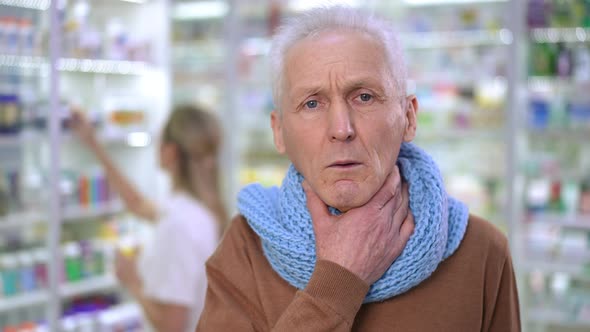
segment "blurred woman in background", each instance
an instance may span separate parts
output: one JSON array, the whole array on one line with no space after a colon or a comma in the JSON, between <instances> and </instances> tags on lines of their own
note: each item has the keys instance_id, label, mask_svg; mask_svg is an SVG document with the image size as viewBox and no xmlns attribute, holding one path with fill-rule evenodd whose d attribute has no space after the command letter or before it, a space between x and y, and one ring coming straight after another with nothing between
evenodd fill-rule
<instances>
[{"instance_id":1,"label":"blurred woman in background","mask_svg":"<svg viewBox=\"0 0 590 332\"><path fill-rule=\"evenodd\" d=\"M178 106L173 110L164 128L159 152L160 166L171 176L173 187L172 195L163 202L152 202L139 192L116 166L98 140L91 125L81 111L74 111L72 117L73 127L80 138L102 164L109 182L119 194L128 210L137 216L155 224L154 241L143 249L137 257L117 253L115 264L116 273L119 280L141 306L147 319L158 332L194 331L203 306L206 289L205 261L213 253L224 224L227 219L220 192L218 159L221 142L221 130L218 122L212 114L192 106Z\"/></svg>"}]
</instances>

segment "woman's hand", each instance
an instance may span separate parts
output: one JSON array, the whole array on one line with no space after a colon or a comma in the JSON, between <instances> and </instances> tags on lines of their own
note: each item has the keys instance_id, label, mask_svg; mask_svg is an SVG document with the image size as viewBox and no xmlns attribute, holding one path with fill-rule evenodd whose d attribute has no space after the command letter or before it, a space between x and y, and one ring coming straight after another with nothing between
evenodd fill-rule
<instances>
[{"instance_id":1,"label":"woman's hand","mask_svg":"<svg viewBox=\"0 0 590 332\"><path fill-rule=\"evenodd\" d=\"M97 142L94 128L80 108L73 107L71 113L71 126L74 131L84 144L90 147L95 146Z\"/></svg>"},{"instance_id":2,"label":"woman's hand","mask_svg":"<svg viewBox=\"0 0 590 332\"><path fill-rule=\"evenodd\" d=\"M117 278L122 286L127 289L133 294L135 289L141 289L142 283L137 270L137 255L129 256L117 251L115 258L115 273Z\"/></svg>"}]
</instances>

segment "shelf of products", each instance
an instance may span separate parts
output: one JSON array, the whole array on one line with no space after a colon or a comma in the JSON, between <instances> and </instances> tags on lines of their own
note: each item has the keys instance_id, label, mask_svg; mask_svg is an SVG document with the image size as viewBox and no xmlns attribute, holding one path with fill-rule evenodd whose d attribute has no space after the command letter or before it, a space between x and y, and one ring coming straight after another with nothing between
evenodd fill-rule
<instances>
[{"instance_id":1,"label":"shelf of products","mask_svg":"<svg viewBox=\"0 0 590 332\"><path fill-rule=\"evenodd\" d=\"M27 227L34 224L38 223L42 221L44 216L41 212L26 211L28 212L10 213L6 215L0 217L0 231L12 229L16 228Z\"/></svg>"},{"instance_id":2,"label":"shelf of products","mask_svg":"<svg viewBox=\"0 0 590 332\"><path fill-rule=\"evenodd\" d=\"M11 298L6 298L0 299L0 313L38 305L46 303L48 299L48 295L46 291L40 290L21 295L18 295Z\"/></svg>"},{"instance_id":3,"label":"shelf of products","mask_svg":"<svg viewBox=\"0 0 590 332\"><path fill-rule=\"evenodd\" d=\"M560 43L564 42L569 43L583 42L590 41L590 28L578 27L571 28L536 28L530 30L531 39L537 43Z\"/></svg>"},{"instance_id":4,"label":"shelf of products","mask_svg":"<svg viewBox=\"0 0 590 332\"><path fill-rule=\"evenodd\" d=\"M70 106L75 105L83 109L95 127L99 141L106 146L116 163L125 164L131 180L140 183L140 190L157 196L161 189L153 157L156 151L152 139L168 109L167 20L161 13L166 12L168 2L161 0L144 1L63 1L50 9L51 1L0 0L0 281L0 328L4 331L109 331L124 328L141 329L143 324L139 308L121 303L118 284L112 273L114 250L134 228L127 225L123 204L112 191L94 159L70 130ZM54 64L48 54L51 37L61 37L60 55ZM49 133L51 119L59 123L59 143ZM49 18L55 8L58 26L51 29ZM56 172L52 166L52 158L59 155L60 164ZM59 82L59 95L52 95L52 82ZM57 69L59 80L52 80L51 66ZM54 271L58 276L57 285L50 277ZM79 298L94 299L81 304ZM51 207L57 207L59 214L53 214ZM99 300L96 293L107 294Z\"/></svg>"},{"instance_id":5,"label":"shelf of products","mask_svg":"<svg viewBox=\"0 0 590 332\"><path fill-rule=\"evenodd\" d=\"M589 151L586 143L590 137L590 100L587 92L590 86L590 1L582 0L563 1L557 0L528 0L526 4L526 26L524 39L527 43L526 63L526 76L520 81L526 93L518 135L523 139L517 180L523 184L522 215L518 238L523 243L516 261L523 268L522 279L524 317L528 318L524 328L528 331L556 331L566 328L587 329L590 325L590 171Z\"/></svg>"},{"instance_id":6,"label":"shelf of products","mask_svg":"<svg viewBox=\"0 0 590 332\"><path fill-rule=\"evenodd\" d=\"M570 278L586 282L590 281L590 272L587 267L583 266L590 263L589 261L565 262L548 259L549 261L537 258L531 258L528 263L521 266L526 272L539 272L544 274L561 273L566 273Z\"/></svg>"},{"instance_id":7,"label":"shelf of products","mask_svg":"<svg viewBox=\"0 0 590 332\"><path fill-rule=\"evenodd\" d=\"M582 215L571 215L549 214L544 215L531 217L531 223L536 224L545 224L558 226L568 228L584 230L590 230L590 214Z\"/></svg>"},{"instance_id":8,"label":"shelf of products","mask_svg":"<svg viewBox=\"0 0 590 332\"><path fill-rule=\"evenodd\" d=\"M91 59L62 58L58 63L57 67L60 71L99 74L134 75L142 75L151 69L150 65L146 62ZM41 75L47 75L45 74L49 69L49 63L47 59L42 57L10 55L0 55L0 67L11 67L23 69L33 69L42 70Z\"/></svg>"},{"instance_id":9,"label":"shelf of products","mask_svg":"<svg viewBox=\"0 0 590 332\"><path fill-rule=\"evenodd\" d=\"M0 0L0 6L5 6L21 8L39 10L47 10L50 5L50 0Z\"/></svg>"},{"instance_id":10,"label":"shelf of products","mask_svg":"<svg viewBox=\"0 0 590 332\"><path fill-rule=\"evenodd\" d=\"M431 49L469 47L486 46L499 46L512 44L513 39L512 32L506 28L499 30L470 30L460 31L438 32L418 32L402 34L400 38L406 48L411 50L418 49Z\"/></svg>"},{"instance_id":11,"label":"shelf of products","mask_svg":"<svg viewBox=\"0 0 590 332\"><path fill-rule=\"evenodd\" d=\"M108 201L95 203L84 206L84 205L73 206L65 208L63 217L65 222L70 222L78 220L84 220L108 216L111 215L123 212L124 211L124 207L123 203L119 200L114 200L112 201Z\"/></svg>"},{"instance_id":12,"label":"shelf of products","mask_svg":"<svg viewBox=\"0 0 590 332\"><path fill-rule=\"evenodd\" d=\"M58 323L59 331L81 331L94 332L117 331L143 331L147 328L142 319L141 309L137 304L131 303L126 303L115 297L102 295L87 297L69 302L64 308L64 313ZM11 322L3 326L3 331L31 332L36 331L43 332L50 331L47 323L39 312L34 312L29 319L23 321Z\"/></svg>"},{"instance_id":13,"label":"shelf of products","mask_svg":"<svg viewBox=\"0 0 590 332\"><path fill-rule=\"evenodd\" d=\"M60 295L64 298L69 298L81 296L95 293L107 291L116 289L118 287L118 283L114 276L110 275L105 275L103 276L95 277L73 283L68 283L63 285L60 290Z\"/></svg>"},{"instance_id":14,"label":"shelf of products","mask_svg":"<svg viewBox=\"0 0 590 332\"><path fill-rule=\"evenodd\" d=\"M66 283L61 286L59 294L64 299L83 296L91 294L114 290L118 287L118 283L114 277L110 275L104 275L106 276L94 277L86 280L73 283ZM43 290L38 290L7 298L0 299L0 313L13 311L18 309L30 307L46 303L49 298L48 292Z\"/></svg>"},{"instance_id":15,"label":"shelf of products","mask_svg":"<svg viewBox=\"0 0 590 332\"><path fill-rule=\"evenodd\" d=\"M545 325L551 325L569 328L590 328L590 319L587 313L583 313L583 318L578 318L572 317L566 312L553 308L533 308L529 310L529 314L528 319L535 323L541 323ZM587 308L583 310L587 312L590 308Z\"/></svg>"}]
</instances>

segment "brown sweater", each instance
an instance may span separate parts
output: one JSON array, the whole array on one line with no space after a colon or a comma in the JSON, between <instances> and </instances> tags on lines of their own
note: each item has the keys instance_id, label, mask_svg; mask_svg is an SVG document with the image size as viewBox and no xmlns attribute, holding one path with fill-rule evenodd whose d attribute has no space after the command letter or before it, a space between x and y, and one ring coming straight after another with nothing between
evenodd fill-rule
<instances>
[{"instance_id":1,"label":"brown sweater","mask_svg":"<svg viewBox=\"0 0 590 332\"><path fill-rule=\"evenodd\" d=\"M310 282L305 289L300 291L291 286L274 271L263 254L259 238L251 229L243 217L237 216L233 221L217 250L207 263L208 287L205 306L196 331L332 331L457 332L486 331L503 332L520 331L519 303L513 268L506 239L500 232L487 222L471 215L464 239L457 251L440 265L430 278L406 293L379 303L361 304L368 290L368 285L354 274L334 263L327 261L318 261Z\"/></svg>"}]
</instances>

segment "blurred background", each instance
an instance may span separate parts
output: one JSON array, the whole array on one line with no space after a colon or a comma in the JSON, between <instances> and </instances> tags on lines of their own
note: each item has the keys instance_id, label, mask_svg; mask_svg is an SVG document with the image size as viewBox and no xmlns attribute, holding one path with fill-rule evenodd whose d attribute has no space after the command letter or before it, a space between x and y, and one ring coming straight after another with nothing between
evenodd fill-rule
<instances>
[{"instance_id":1,"label":"blurred background","mask_svg":"<svg viewBox=\"0 0 590 332\"><path fill-rule=\"evenodd\" d=\"M170 184L158 168L157 153L160 129L173 103L200 103L216 113L224 125L223 174L224 198L230 213L235 213L235 194L245 183L258 182L267 185L280 185L289 161L274 151L269 121L272 106L267 54L272 33L282 19L323 3L342 3L374 11L392 20L398 29L407 55L411 92L417 94L420 104L417 144L430 152L441 167L449 192L469 204L471 211L488 219L504 231L510 240L519 286L524 331L590 331L590 0L412 0L386 1L236 0L176 1L154 0L61 0L52 5L50 0L0 0L0 326L3 331L144 331L140 311L120 288L112 271L113 250L141 243L152 231L126 212L116 193L107 184L104 172L68 129L69 105L81 105L88 113L109 153L144 193L155 199L166 195Z\"/></svg>"}]
</instances>

